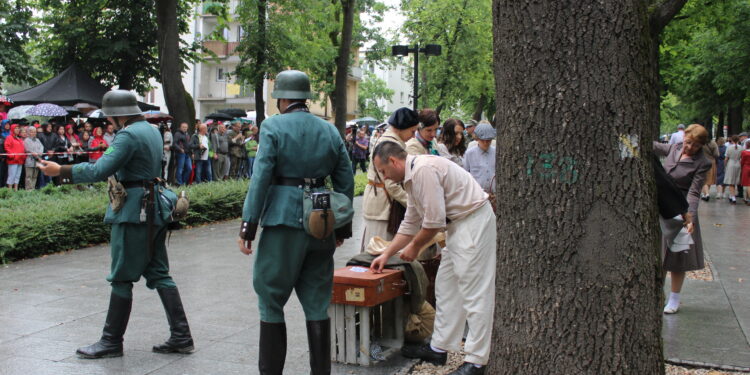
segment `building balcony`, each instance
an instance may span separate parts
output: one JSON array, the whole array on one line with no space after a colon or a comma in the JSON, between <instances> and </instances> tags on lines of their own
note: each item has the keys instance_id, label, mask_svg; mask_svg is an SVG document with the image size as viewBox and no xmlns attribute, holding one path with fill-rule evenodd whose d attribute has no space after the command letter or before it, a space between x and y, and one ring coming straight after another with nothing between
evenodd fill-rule
<instances>
[{"instance_id":1,"label":"building balcony","mask_svg":"<svg viewBox=\"0 0 750 375\"><path fill-rule=\"evenodd\" d=\"M227 58L225 57L236 55L235 51L239 44L239 42L228 42L208 40L209 41L203 41L203 48L214 53L220 58Z\"/></svg>"},{"instance_id":2,"label":"building balcony","mask_svg":"<svg viewBox=\"0 0 750 375\"><path fill-rule=\"evenodd\" d=\"M197 101L214 102L223 102L229 104L235 103L238 104L255 104L255 98L254 91L249 87L232 83L212 82L205 82L199 86L199 91L197 97Z\"/></svg>"}]
</instances>

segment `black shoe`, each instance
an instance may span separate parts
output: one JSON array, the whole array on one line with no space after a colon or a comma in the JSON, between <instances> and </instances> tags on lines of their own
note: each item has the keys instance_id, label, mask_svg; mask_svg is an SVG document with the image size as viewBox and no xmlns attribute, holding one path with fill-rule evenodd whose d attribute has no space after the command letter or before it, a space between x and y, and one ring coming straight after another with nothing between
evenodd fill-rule
<instances>
[{"instance_id":1,"label":"black shoe","mask_svg":"<svg viewBox=\"0 0 750 375\"><path fill-rule=\"evenodd\" d=\"M191 353L194 349L194 345L180 296L177 288L166 288L157 290L166 312L167 318L170 328L170 337L164 344L153 346L152 351L159 353L180 353L184 354Z\"/></svg>"},{"instance_id":2,"label":"black shoe","mask_svg":"<svg viewBox=\"0 0 750 375\"><path fill-rule=\"evenodd\" d=\"M447 358L447 353L440 353L432 350L429 344L419 345L420 346L412 345L406 345L402 347L401 352L404 357L408 358L412 358L421 359L432 364L437 366L441 366L445 365Z\"/></svg>"},{"instance_id":3,"label":"black shoe","mask_svg":"<svg viewBox=\"0 0 750 375\"><path fill-rule=\"evenodd\" d=\"M123 338L128 322L132 305L132 299L124 298L112 293L110 299L110 303L101 339L97 342L91 345L77 349L76 353L80 358L93 359L123 356Z\"/></svg>"},{"instance_id":4,"label":"black shoe","mask_svg":"<svg viewBox=\"0 0 750 375\"><path fill-rule=\"evenodd\" d=\"M447 375L483 375L485 371L485 366L475 367L473 363L464 362L459 368L452 372Z\"/></svg>"},{"instance_id":5,"label":"black shoe","mask_svg":"<svg viewBox=\"0 0 750 375\"><path fill-rule=\"evenodd\" d=\"M311 375L329 375L331 371L330 342L330 319L318 321L307 321L307 329L310 361Z\"/></svg>"},{"instance_id":6,"label":"black shoe","mask_svg":"<svg viewBox=\"0 0 750 375\"><path fill-rule=\"evenodd\" d=\"M261 375L282 375L285 362L285 358L287 349L287 345L286 328L285 323L269 323L261 321L260 326L259 363L259 370Z\"/></svg>"}]
</instances>

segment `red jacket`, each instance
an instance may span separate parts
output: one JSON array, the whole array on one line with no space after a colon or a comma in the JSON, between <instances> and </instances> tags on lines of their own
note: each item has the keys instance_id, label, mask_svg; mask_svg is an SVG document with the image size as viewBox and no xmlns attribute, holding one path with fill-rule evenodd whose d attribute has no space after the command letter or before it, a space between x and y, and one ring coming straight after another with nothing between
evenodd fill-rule
<instances>
[{"instance_id":1,"label":"red jacket","mask_svg":"<svg viewBox=\"0 0 750 375\"><path fill-rule=\"evenodd\" d=\"M4 145L6 153L11 154L21 154L19 155L9 155L6 161L8 165L20 165L24 164L26 157L23 152L25 152L23 138L17 138L13 135L16 126L15 124L11 126L11 134L5 140Z\"/></svg>"}]
</instances>

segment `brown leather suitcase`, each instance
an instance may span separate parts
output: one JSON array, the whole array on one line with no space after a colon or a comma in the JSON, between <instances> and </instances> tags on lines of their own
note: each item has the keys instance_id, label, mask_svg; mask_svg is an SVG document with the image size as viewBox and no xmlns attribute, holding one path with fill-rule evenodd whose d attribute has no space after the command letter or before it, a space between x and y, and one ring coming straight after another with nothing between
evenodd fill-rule
<instances>
[{"instance_id":1,"label":"brown leather suitcase","mask_svg":"<svg viewBox=\"0 0 750 375\"><path fill-rule=\"evenodd\" d=\"M334 271L334 282L332 303L337 304L372 307L383 303L405 294L407 290L407 284L403 276L403 272L399 270L384 269L382 274L378 274L372 273L368 268L357 266L348 266Z\"/></svg>"}]
</instances>

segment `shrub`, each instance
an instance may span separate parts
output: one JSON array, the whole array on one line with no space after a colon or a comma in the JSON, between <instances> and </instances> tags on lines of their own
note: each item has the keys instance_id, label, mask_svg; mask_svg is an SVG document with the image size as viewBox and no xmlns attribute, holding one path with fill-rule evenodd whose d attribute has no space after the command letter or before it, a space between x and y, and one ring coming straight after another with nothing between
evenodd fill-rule
<instances>
[{"instance_id":1,"label":"shrub","mask_svg":"<svg viewBox=\"0 0 750 375\"><path fill-rule=\"evenodd\" d=\"M4 263L87 246L109 241L109 225L102 223L107 204L106 184L98 183L89 186L79 185L48 186L40 190L12 192L8 189L0 189L0 262ZM233 219L240 216L248 186L248 180L230 180L193 185L183 188L176 188L175 193L185 189L191 202L188 217L181 223L192 226L223 220ZM355 195L361 195L367 182L366 174L360 174L355 177Z\"/></svg>"}]
</instances>

